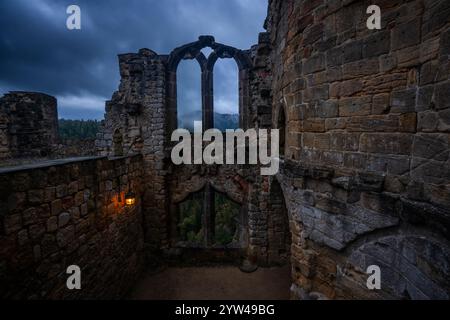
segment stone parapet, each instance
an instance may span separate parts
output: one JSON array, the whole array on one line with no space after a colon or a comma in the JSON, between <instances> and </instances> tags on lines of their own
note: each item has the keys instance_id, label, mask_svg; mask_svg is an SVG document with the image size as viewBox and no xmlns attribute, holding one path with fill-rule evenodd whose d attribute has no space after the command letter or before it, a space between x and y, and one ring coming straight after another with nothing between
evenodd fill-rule
<instances>
[{"instance_id":1,"label":"stone parapet","mask_svg":"<svg viewBox=\"0 0 450 320\"><path fill-rule=\"evenodd\" d=\"M143 239L141 206L142 188L142 156L134 156L112 159L102 157L67 159L11 168L0 169L0 297L8 299L114 299L124 297L139 275L143 265ZM67 268L72 265L80 266L81 272L81 280L82 290L69 290L66 286ZM136 194L136 206L130 207L125 206L124 197L129 190Z\"/></svg>"}]
</instances>

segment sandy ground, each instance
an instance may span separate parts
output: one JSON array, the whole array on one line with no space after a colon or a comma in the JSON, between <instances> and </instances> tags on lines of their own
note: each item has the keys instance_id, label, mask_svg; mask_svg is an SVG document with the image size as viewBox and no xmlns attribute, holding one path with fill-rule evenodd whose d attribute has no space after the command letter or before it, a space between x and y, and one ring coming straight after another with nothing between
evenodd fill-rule
<instances>
[{"instance_id":1,"label":"sandy ground","mask_svg":"<svg viewBox=\"0 0 450 320\"><path fill-rule=\"evenodd\" d=\"M249 274L241 272L238 268L234 267L169 268L155 274L149 274L145 276L139 281L131 294L130 299L137 300L252 300L285 300L289 299L290 277L290 266L278 268L260 268L256 272Z\"/></svg>"}]
</instances>

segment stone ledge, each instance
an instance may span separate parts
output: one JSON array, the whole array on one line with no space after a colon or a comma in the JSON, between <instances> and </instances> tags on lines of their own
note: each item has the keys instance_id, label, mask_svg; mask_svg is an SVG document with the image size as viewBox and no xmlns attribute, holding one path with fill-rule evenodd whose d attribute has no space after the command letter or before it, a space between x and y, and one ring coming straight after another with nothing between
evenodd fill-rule
<instances>
[{"instance_id":1,"label":"stone ledge","mask_svg":"<svg viewBox=\"0 0 450 320\"><path fill-rule=\"evenodd\" d=\"M27 96L42 97L51 99L56 101L56 98L48 94L42 92L32 91L9 91L9 92L4 94L3 97L18 97Z\"/></svg>"},{"instance_id":2,"label":"stone ledge","mask_svg":"<svg viewBox=\"0 0 450 320\"><path fill-rule=\"evenodd\" d=\"M331 180L333 185L348 191L354 190L365 191L372 191L379 192L383 191L383 187L385 176L374 172L364 172L356 171L351 175L341 175L334 169L329 167L300 163L290 160L281 162L281 168L280 172L281 174L291 178L306 178Z\"/></svg>"},{"instance_id":3,"label":"stone ledge","mask_svg":"<svg viewBox=\"0 0 450 320\"><path fill-rule=\"evenodd\" d=\"M314 166L306 164L302 164L295 162L291 160L287 160L280 162L281 166L281 174L294 178L297 177L306 177L318 179L330 179L334 176L335 170L327 167L321 166Z\"/></svg>"},{"instance_id":4,"label":"stone ledge","mask_svg":"<svg viewBox=\"0 0 450 320\"><path fill-rule=\"evenodd\" d=\"M137 157L141 155L135 153L134 155L118 157L111 157L109 158L105 156L83 157L70 158L62 159L51 160L34 163L28 164L9 167L0 168L0 174L8 174L17 172L33 170L46 168L54 166L61 166L83 162L101 160L108 160L113 161Z\"/></svg>"}]
</instances>

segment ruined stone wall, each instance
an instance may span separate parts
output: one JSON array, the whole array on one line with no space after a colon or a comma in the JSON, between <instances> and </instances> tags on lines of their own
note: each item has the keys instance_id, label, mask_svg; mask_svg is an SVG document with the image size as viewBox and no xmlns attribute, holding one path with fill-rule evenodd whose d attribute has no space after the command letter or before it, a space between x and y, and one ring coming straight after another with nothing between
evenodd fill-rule
<instances>
[{"instance_id":1,"label":"ruined stone wall","mask_svg":"<svg viewBox=\"0 0 450 320\"><path fill-rule=\"evenodd\" d=\"M74 161L57 161L10 169L0 169L0 297L8 299L113 299L123 297L134 283L143 267L143 234L141 208L142 184L142 156L110 160L103 158L87 158ZM69 265L78 265L81 270L81 290L69 291L66 286L67 275L66 270ZM130 189L136 194L137 202L134 207L124 207L124 196Z\"/></svg>"},{"instance_id":2,"label":"ruined stone wall","mask_svg":"<svg viewBox=\"0 0 450 320\"><path fill-rule=\"evenodd\" d=\"M277 123L277 110L284 107L287 117L287 149L282 171L278 178L282 185L291 220L293 277L293 296L303 298L407 298L422 299L433 298L448 299L450 295L450 247L448 242L450 222L450 168L449 164L450 122L450 50L450 2L445 0L386 1L318 0L311 1L271 0L267 25L273 48L273 123ZM369 291L366 286L366 270L369 265L379 265L382 271L382 291ZM382 12L382 30L368 30L366 8L372 4L380 5Z\"/></svg>"},{"instance_id":3,"label":"ruined stone wall","mask_svg":"<svg viewBox=\"0 0 450 320\"><path fill-rule=\"evenodd\" d=\"M166 159L165 152L165 144L167 137L165 130L166 122L165 99L166 82L165 78L166 74L165 63L167 57L158 55L149 49L143 49L136 53L124 54L119 56L121 81L119 89L106 104L105 124L102 132L98 134L96 145L100 155L128 155L138 153L143 154L143 179L145 194L143 206L144 214L144 222L147 244L156 249L167 245L166 231L167 210L166 205L165 174L164 159Z\"/></svg>"},{"instance_id":4,"label":"ruined stone wall","mask_svg":"<svg viewBox=\"0 0 450 320\"><path fill-rule=\"evenodd\" d=\"M249 120L247 121L250 123L249 127L254 128L271 128L272 122L272 79L271 48L269 34L267 33L260 33L258 44L252 47L252 68L250 74L250 94L251 98L250 109L248 113Z\"/></svg>"},{"instance_id":5,"label":"ruined stone wall","mask_svg":"<svg viewBox=\"0 0 450 320\"><path fill-rule=\"evenodd\" d=\"M55 159L61 159L77 157L89 157L96 156L97 152L95 144L96 140L95 138L89 138L85 139L60 139L60 143L53 147L52 156Z\"/></svg>"},{"instance_id":6,"label":"ruined stone wall","mask_svg":"<svg viewBox=\"0 0 450 320\"><path fill-rule=\"evenodd\" d=\"M114 155L143 153L144 183L143 213L147 248L158 253L177 253L172 249L174 214L173 206L184 197L199 190L207 184L224 193L244 207L246 217L245 232L248 236L244 249L261 265L286 262L287 251L281 244L285 238L285 230L279 225L285 221L281 218L269 220L269 216L273 212L287 215L278 202L270 200L269 179L259 175L259 167L233 166L174 166L170 158L171 149L173 145L170 140L176 121L176 67L180 60L196 58L201 64L210 59L212 66L218 58L234 57L240 69L240 121L243 128L270 128L271 124L272 83L270 57L271 49L268 33L262 33L259 38L259 43L250 50L244 51L215 43L214 37L208 36L200 36L199 41L175 49L170 56L158 55L149 49L142 49L136 54L119 55L121 79L120 88L106 106L105 125L96 142L99 153L103 155ZM217 46L212 59L203 56L200 51L202 46ZM272 256L269 260L269 223L273 227L270 240L284 248L272 247ZM209 93L203 93L205 101L212 102ZM203 68L212 67L208 62Z\"/></svg>"},{"instance_id":7,"label":"ruined stone wall","mask_svg":"<svg viewBox=\"0 0 450 320\"><path fill-rule=\"evenodd\" d=\"M58 142L58 119L56 98L41 93L21 92L11 92L0 98L0 160L23 158L47 157L52 151L53 146Z\"/></svg>"},{"instance_id":8,"label":"ruined stone wall","mask_svg":"<svg viewBox=\"0 0 450 320\"><path fill-rule=\"evenodd\" d=\"M290 236L287 212L284 203L283 195L278 189L279 185L270 177L260 176L260 167L253 167L252 178L248 180L248 215L249 243L248 256L260 266L282 265L289 262L290 250L285 247L290 245ZM258 44L252 47L252 67L250 71L250 90L251 102L248 114L250 127L257 129L270 129L272 125L272 104L273 100L272 85L273 78L272 65L272 47L270 41L270 33L259 33Z\"/></svg>"}]
</instances>

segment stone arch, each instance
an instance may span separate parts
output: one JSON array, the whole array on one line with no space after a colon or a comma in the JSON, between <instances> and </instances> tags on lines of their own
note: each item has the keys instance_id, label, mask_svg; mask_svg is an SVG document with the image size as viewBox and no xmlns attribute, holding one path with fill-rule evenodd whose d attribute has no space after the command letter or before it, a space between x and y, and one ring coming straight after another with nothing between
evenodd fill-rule
<instances>
[{"instance_id":1,"label":"stone arch","mask_svg":"<svg viewBox=\"0 0 450 320\"><path fill-rule=\"evenodd\" d=\"M236 48L215 42L214 36L200 36L199 40L174 49L171 53L168 60L168 72L176 72L179 62L184 59L196 59L199 63L203 71L205 69L210 71L213 69L214 65L218 58L233 58L236 62L240 70L248 69L251 67L252 63L248 55L244 52ZM211 48L213 51L207 60L201 50L207 47Z\"/></svg>"},{"instance_id":2,"label":"stone arch","mask_svg":"<svg viewBox=\"0 0 450 320\"><path fill-rule=\"evenodd\" d=\"M189 194L197 192L203 189L208 183L216 190L227 195L231 199L239 204L244 205L247 201L248 190L243 190L239 184L241 181L240 176L235 176L235 179L226 179L228 178L221 179L216 176L215 177L194 175L190 179L178 182L170 188L172 196L171 203L177 203L183 200L189 196Z\"/></svg>"},{"instance_id":3,"label":"stone arch","mask_svg":"<svg viewBox=\"0 0 450 320\"><path fill-rule=\"evenodd\" d=\"M216 61L220 58L232 58L236 61L239 71L239 101L240 127L247 128L246 120L248 116L250 106L249 83L249 73L252 63L248 53L241 50L215 42L214 36L200 36L198 41L190 43L178 48L174 49L169 56L167 64L167 90L166 95L168 115L169 115L168 124L169 130L173 132L177 127L177 69L181 60L186 59L196 59L200 65L202 76L202 98L203 130L213 128L214 120L213 78L213 71ZM210 47L213 51L208 58L201 52L202 48Z\"/></svg>"},{"instance_id":4,"label":"stone arch","mask_svg":"<svg viewBox=\"0 0 450 320\"><path fill-rule=\"evenodd\" d=\"M445 288L449 287L450 257L449 243L443 243L429 234L405 231L400 233L387 234L374 239L358 242L358 246L354 246L348 258L348 262L360 273L365 277L367 268L372 265L379 266L381 270L383 293L389 295L384 298L405 299L442 299L446 300L450 298ZM355 275L351 270L344 268L338 280L338 286L340 290L346 290L346 286L348 274L354 280ZM365 280L359 282L365 285Z\"/></svg>"}]
</instances>

